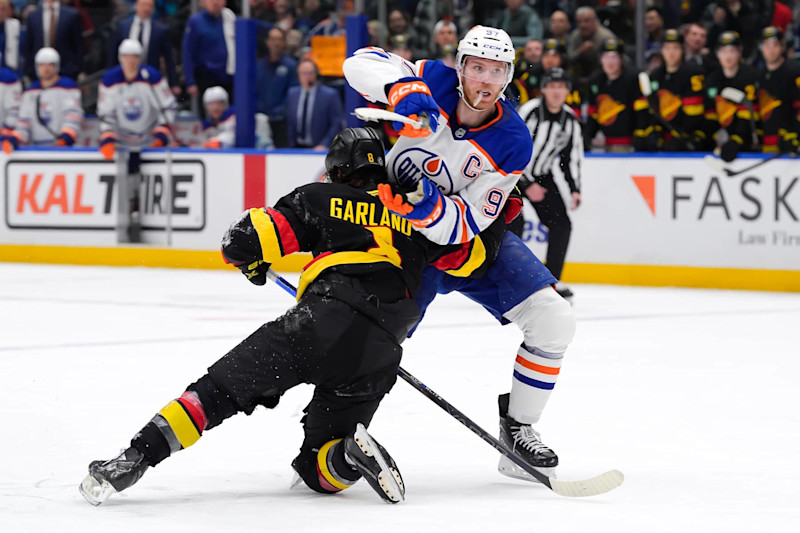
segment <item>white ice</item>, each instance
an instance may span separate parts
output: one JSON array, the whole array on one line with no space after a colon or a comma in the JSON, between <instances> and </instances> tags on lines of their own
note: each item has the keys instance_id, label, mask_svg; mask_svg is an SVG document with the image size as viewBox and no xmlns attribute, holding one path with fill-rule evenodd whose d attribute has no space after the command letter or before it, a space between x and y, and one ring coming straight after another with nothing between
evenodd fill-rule
<instances>
[{"instance_id":1,"label":"white ice","mask_svg":"<svg viewBox=\"0 0 800 533\"><path fill-rule=\"evenodd\" d=\"M301 441L300 414L311 393L307 386L289 392L275 411L260 409L250 417L239 415L204 435L197 444L150 470L138 484L95 509L76 490L91 460L114 456L159 408L178 395L236 342L292 304L277 286L253 287L238 272L0 264L0 530L4 532L231 532L236 531L495 532L800 532L800 394L797 389L800 372L800 296L796 294L575 285L578 335L568 352L557 388L539 426L544 438L561 456L560 479L582 479L616 467L627 475L622 488L588 499L565 499L539 486L503 477L496 472L498 453L401 380L380 407L370 430L397 460L407 485L406 502L392 506L382 503L364 482L334 497L290 489L290 463ZM495 432L497 423L496 395L509 389L512 366L520 336L514 326L501 327L484 311L460 295L438 297L417 335L405 345L404 367L484 427Z\"/></svg>"}]
</instances>

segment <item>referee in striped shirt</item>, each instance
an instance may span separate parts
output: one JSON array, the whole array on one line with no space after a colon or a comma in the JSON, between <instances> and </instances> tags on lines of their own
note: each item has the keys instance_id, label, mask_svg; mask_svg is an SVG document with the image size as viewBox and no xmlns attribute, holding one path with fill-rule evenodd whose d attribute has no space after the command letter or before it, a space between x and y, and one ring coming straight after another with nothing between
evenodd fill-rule
<instances>
[{"instance_id":1,"label":"referee in striped shirt","mask_svg":"<svg viewBox=\"0 0 800 533\"><path fill-rule=\"evenodd\" d=\"M522 105L518 111L526 123L533 138L533 151L531 160L518 184L520 189L530 201L542 224L549 229L549 241L546 257L546 265L558 282L556 289L564 298L571 301L573 292L560 281L571 232L571 223L566 206L553 177L554 166L559 164L571 193L570 211L577 209L581 203L580 176L583 159L583 141L581 121L566 103L571 84L568 76L561 67L546 71L541 80L542 98L532 100Z\"/></svg>"}]
</instances>

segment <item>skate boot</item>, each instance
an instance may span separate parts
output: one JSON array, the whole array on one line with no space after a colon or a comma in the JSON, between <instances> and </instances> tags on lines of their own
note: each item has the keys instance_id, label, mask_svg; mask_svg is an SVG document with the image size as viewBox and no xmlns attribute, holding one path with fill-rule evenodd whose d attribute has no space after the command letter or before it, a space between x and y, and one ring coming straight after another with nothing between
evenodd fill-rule
<instances>
[{"instance_id":1,"label":"skate boot","mask_svg":"<svg viewBox=\"0 0 800 533\"><path fill-rule=\"evenodd\" d=\"M403 480L395 462L385 449L368 434L363 424L358 423L355 432L347 437L344 441L345 458L367 481L379 496L389 503L397 503L403 500L405 491Z\"/></svg>"},{"instance_id":2,"label":"skate boot","mask_svg":"<svg viewBox=\"0 0 800 533\"><path fill-rule=\"evenodd\" d=\"M572 305L573 304L574 294L569 286L560 281L556 283L555 289L558 294Z\"/></svg>"},{"instance_id":3,"label":"skate boot","mask_svg":"<svg viewBox=\"0 0 800 533\"><path fill-rule=\"evenodd\" d=\"M500 395L500 433L499 440L532 466L549 477L556 478L555 469L558 464L558 457L555 452L542 442L540 434L529 424L524 424L515 420L507 414L508 404L508 395ZM504 475L515 478L535 482L539 481L503 455L501 456L498 466L498 471Z\"/></svg>"},{"instance_id":4,"label":"skate boot","mask_svg":"<svg viewBox=\"0 0 800 533\"><path fill-rule=\"evenodd\" d=\"M149 466L144 456L134 448L128 448L115 458L105 461L93 461L89 466L89 473L79 487L80 493L93 505L97 506L104 502L108 497L117 492L121 492L136 483L142 476Z\"/></svg>"}]
</instances>

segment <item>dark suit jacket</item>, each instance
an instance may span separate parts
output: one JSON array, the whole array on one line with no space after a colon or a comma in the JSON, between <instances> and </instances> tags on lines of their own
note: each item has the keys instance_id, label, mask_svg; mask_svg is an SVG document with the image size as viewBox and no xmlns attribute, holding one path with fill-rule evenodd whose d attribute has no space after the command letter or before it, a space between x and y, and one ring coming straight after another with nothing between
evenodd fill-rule
<instances>
[{"instance_id":1,"label":"dark suit jacket","mask_svg":"<svg viewBox=\"0 0 800 533\"><path fill-rule=\"evenodd\" d=\"M160 57L164 58L167 70L167 78L169 85L173 87L178 85L178 79L172 49L169 38L169 30L166 25L151 19L151 27L150 38L147 49L147 56L142 63L151 66L160 71L161 67ZM118 49L121 42L129 36L134 19L133 15L118 22L112 42L112 46L109 50L109 63L112 67L118 64Z\"/></svg>"},{"instance_id":2,"label":"dark suit jacket","mask_svg":"<svg viewBox=\"0 0 800 533\"><path fill-rule=\"evenodd\" d=\"M313 108L308 109L312 117L310 126L311 130L312 146L318 145L329 146L335 136L343 127L345 117L341 100L338 91L319 83L313 104ZM297 118L298 108L300 104L301 86L294 86L289 89L287 100L287 122L290 147L295 147L297 143L298 122Z\"/></svg>"},{"instance_id":3,"label":"dark suit jacket","mask_svg":"<svg viewBox=\"0 0 800 533\"><path fill-rule=\"evenodd\" d=\"M85 52L82 37L82 22L79 12L75 9L62 4L59 9L58 21L54 48L60 53L60 74L76 80L82 67L82 62ZM43 16L44 12L41 7L30 13L21 52L25 62L24 73L32 79L36 79L34 58L37 51L44 46L43 23Z\"/></svg>"}]
</instances>

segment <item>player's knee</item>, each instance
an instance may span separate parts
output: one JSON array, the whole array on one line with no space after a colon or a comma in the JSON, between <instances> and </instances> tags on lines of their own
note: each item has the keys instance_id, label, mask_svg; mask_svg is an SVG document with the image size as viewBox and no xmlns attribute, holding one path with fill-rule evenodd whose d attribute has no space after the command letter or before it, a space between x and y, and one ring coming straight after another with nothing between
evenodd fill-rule
<instances>
[{"instance_id":1,"label":"player's knee","mask_svg":"<svg viewBox=\"0 0 800 533\"><path fill-rule=\"evenodd\" d=\"M335 439L327 442L320 447L318 451L313 449L304 448L293 462L292 466L306 485L314 491L326 494L333 494L350 487L362 476L348 465L344 456L344 448L343 439Z\"/></svg>"},{"instance_id":2,"label":"player's knee","mask_svg":"<svg viewBox=\"0 0 800 533\"><path fill-rule=\"evenodd\" d=\"M574 337L576 323L574 313L570 304L559 295L549 286L533 294L505 315L518 325L523 332L525 339L525 344L545 352L557 354L565 352L567 347Z\"/></svg>"}]
</instances>

